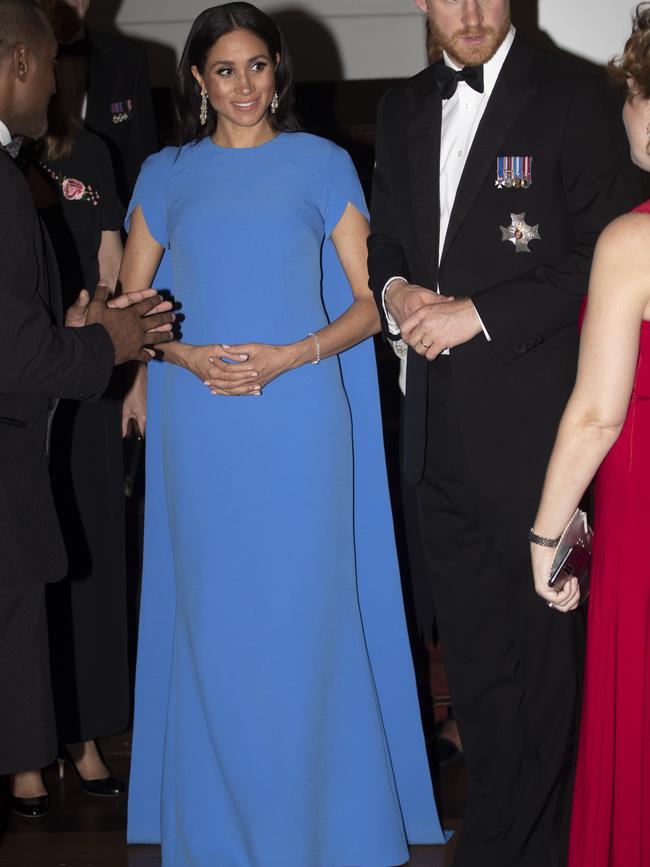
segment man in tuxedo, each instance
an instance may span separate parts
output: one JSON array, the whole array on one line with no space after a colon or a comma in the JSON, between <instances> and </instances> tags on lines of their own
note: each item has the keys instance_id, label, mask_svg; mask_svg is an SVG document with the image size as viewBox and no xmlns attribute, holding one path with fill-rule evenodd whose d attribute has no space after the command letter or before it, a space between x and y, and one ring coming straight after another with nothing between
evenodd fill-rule
<instances>
[{"instance_id":1,"label":"man in tuxedo","mask_svg":"<svg viewBox=\"0 0 650 867\"><path fill-rule=\"evenodd\" d=\"M0 310L0 594L0 694L3 700L0 721L0 775L46 766L57 754L50 683L45 614L44 585L62 578L68 568L49 483L47 460L48 427L58 398L91 399L100 395L107 386L114 365L131 360L149 360L146 344L172 339L168 329L172 320L167 303L152 313L162 300L152 290L108 303L108 288L100 284L91 303L86 292L67 314L64 327L55 259L45 232L37 216L26 181L12 159L19 136L41 137L47 129L47 106L53 90L57 43L45 16L33 0L0 0ZM34 794L35 801L20 804L22 815L43 813L45 793L14 792L19 798Z\"/></svg>"},{"instance_id":2,"label":"man in tuxedo","mask_svg":"<svg viewBox=\"0 0 650 867\"><path fill-rule=\"evenodd\" d=\"M102 32L85 24L85 19L92 0L43 0L43 6L47 12L49 7L62 54L80 58L80 74L86 79L86 99L83 113L85 125L103 139L110 149L119 194L124 206L128 203L142 164L147 157L156 150L157 140L147 60L144 50L134 41L119 34Z\"/></svg>"},{"instance_id":3,"label":"man in tuxedo","mask_svg":"<svg viewBox=\"0 0 650 867\"><path fill-rule=\"evenodd\" d=\"M577 693L576 616L560 616L534 595L528 538L559 419L575 379L578 342L577 319L586 290L594 245L601 228L640 198L629 162L616 98L599 76L581 65L542 52L525 41L510 25L510 0L414 0L427 15L432 38L444 51L442 59L383 97L379 108L369 247L370 282L381 311L384 337L409 344L402 460L406 478L417 486L418 508L447 675L469 772L469 795L454 867L554 867L565 860L560 818L568 816L567 761L574 729Z\"/></svg>"}]
</instances>

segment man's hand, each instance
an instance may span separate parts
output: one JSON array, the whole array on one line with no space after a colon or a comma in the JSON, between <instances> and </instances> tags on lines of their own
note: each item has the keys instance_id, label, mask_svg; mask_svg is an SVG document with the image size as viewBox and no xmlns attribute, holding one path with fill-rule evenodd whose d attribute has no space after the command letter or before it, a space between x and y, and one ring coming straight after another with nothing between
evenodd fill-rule
<instances>
[{"instance_id":1,"label":"man's hand","mask_svg":"<svg viewBox=\"0 0 650 867\"><path fill-rule=\"evenodd\" d=\"M401 338L420 355L425 356L429 361L433 360L445 349L457 346L470 340L483 331L472 300L465 298L451 301L443 304L429 304L420 308L401 324Z\"/></svg>"},{"instance_id":2,"label":"man's hand","mask_svg":"<svg viewBox=\"0 0 650 867\"><path fill-rule=\"evenodd\" d=\"M434 305L453 300L449 297L440 295L417 284L411 284L401 280L394 280L389 286L385 294L385 299L386 308L401 330L403 323L418 310L427 305Z\"/></svg>"},{"instance_id":3,"label":"man's hand","mask_svg":"<svg viewBox=\"0 0 650 867\"><path fill-rule=\"evenodd\" d=\"M139 293L127 294L113 300L109 306L109 288L107 284L99 282L88 308L86 324L100 324L106 329L113 343L116 365L132 360L147 361L153 356L153 351L144 348L153 344L162 344L174 339L171 329L174 317L171 312L172 304L154 293L138 301Z\"/></svg>"},{"instance_id":4,"label":"man's hand","mask_svg":"<svg viewBox=\"0 0 650 867\"><path fill-rule=\"evenodd\" d=\"M107 303L108 307L114 309L125 309L131 305L136 304L148 298L158 297L156 289L151 288L142 290L134 291L120 295L116 297L111 295ZM161 303L153 309L149 315L166 312L173 309L173 302L161 299ZM169 324L166 324L149 330L155 333L160 331L165 332L172 330ZM156 353L150 352L152 358Z\"/></svg>"},{"instance_id":5,"label":"man's hand","mask_svg":"<svg viewBox=\"0 0 650 867\"><path fill-rule=\"evenodd\" d=\"M82 289L77 299L65 312L65 327L82 327L86 325L86 320L90 303L90 295L86 289ZM106 305L111 308L124 309L130 305L157 295L156 289L146 289L115 297L111 296ZM153 313L164 312L170 309L165 303L159 308L154 308Z\"/></svg>"}]
</instances>

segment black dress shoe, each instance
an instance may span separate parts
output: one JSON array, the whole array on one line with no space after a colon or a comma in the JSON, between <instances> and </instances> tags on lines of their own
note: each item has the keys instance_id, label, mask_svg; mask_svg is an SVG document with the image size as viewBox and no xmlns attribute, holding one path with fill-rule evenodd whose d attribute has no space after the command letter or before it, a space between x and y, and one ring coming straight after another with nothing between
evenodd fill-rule
<instances>
[{"instance_id":1,"label":"black dress shoe","mask_svg":"<svg viewBox=\"0 0 650 867\"><path fill-rule=\"evenodd\" d=\"M113 797L124 794L126 790L125 784L113 777L109 776L108 778L87 780L79 775L80 780L83 791L87 794L96 796Z\"/></svg>"},{"instance_id":2,"label":"black dress shoe","mask_svg":"<svg viewBox=\"0 0 650 867\"><path fill-rule=\"evenodd\" d=\"M71 756L68 754L58 760L59 768L59 775L60 779L64 779L64 769L67 762L74 770L78 777L84 792L89 795L105 797L115 797L126 793L126 785L112 776L106 778L86 779L81 775Z\"/></svg>"},{"instance_id":3,"label":"black dress shoe","mask_svg":"<svg viewBox=\"0 0 650 867\"><path fill-rule=\"evenodd\" d=\"M25 818L39 818L45 816L48 810L50 802L50 796L46 795L30 798L22 798L12 795L10 797L10 806L13 813Z\"/></svg>"}]
</instances>

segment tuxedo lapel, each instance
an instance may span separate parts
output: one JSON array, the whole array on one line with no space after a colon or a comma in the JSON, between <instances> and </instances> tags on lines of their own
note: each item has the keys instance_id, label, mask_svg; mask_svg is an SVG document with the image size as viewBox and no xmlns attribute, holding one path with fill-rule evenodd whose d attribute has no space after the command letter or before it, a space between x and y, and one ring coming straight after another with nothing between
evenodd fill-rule
<instances>
[{"instance_id":1,"label":"tuxedo lapel","mask_svg":"<svg viewBox=\"0 0 650 867\"><path fill-rule=\"evenodd\" d=\"M439 177L440 155L441 97L427 69L412 82L413 88L407 91L408 107L408 157L410 196L415 220L416 233L428 270L428 285L435 289L439 240Z\"/></svg>"},{"instance_id":2,"label":"tuxedo lapel","mask_svg":"<svg viewBox=\"0 0 650 867\"><path fill-rule=\"evenodd\" d=\"M482 187L486 174L496 172L496 160L504 140L525 108L537 91L537 87L529 85L532 60L532 49L525 40L517 36L507 57L478 128L458 188L451 214L441 261L458 234Z\"/></svg>"}]
</instances>

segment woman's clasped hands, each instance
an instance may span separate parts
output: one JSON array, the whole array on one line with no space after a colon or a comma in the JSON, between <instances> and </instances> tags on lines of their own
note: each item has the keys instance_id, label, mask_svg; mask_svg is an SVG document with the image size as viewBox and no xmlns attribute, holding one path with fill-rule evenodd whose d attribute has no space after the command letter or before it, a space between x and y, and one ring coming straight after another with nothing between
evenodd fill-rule
<instances>
[{"instance_id":1,"label":"woman's clasped hands","mask_svg":"<svg viewBox=\"0 0 650 867\"><path fill-rule=\"evenodd\" d=\"M279 376L299 363L300 352L297 348L298 344L279 345L256 343L247 343L238 345L218 344L186 347L185 366L200 379L213 395L238 396L258 396L262 394L263 387Z\"/></svg>"}]
</instances>

